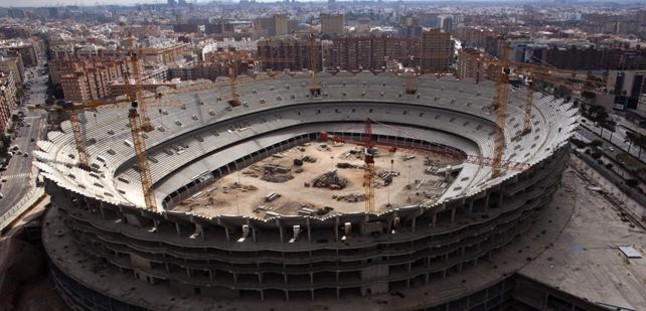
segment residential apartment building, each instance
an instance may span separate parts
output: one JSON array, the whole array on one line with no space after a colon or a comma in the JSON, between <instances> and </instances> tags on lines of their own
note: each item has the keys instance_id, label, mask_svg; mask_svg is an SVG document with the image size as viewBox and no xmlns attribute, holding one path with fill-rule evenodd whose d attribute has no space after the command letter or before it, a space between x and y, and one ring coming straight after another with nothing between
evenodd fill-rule
<instances>
[{"instance_id":1,"label":"residential apartment building","mask_svg":"<svg viewBox=\"0 0 646 311\"><path fill-rule=\"evenodd\" d=\"M254 29L258 36L277 36L290 34L292 30L295 30L295 25L292 20L290 20L287 14L274 14L269 17L261 17L254 19Z\"/></svg>"},{"instance_id":2,"label":"residential apartment building","mask_svg":"<svg viewBox=\"0 0 646 311\"><path fill-rule=\"evenodd\" d=\"M437 29L431 29L422 33L420 63L421 69L425 72L444 72L448 71L453 59L453 46L450 34Z\"/></svg>"},{"instance_id":3,"label":"residential apartment building","mask_svg":"<svg viewBox=\"0 0 646 311\"><path fill-rule=\"evenodd\" d=\"M345 14L340 13L338 14L320 13L321 33L323 35L339 35L343 34L345 25Z\"/></svg>"},{"instance_id":4,"label":"residential apartment building","mask_svg":"<svg viewBox=\"0 0 646 311\"><path fill-rule=\"evenodd\" d=\"M4 44L0 46L0 54L7 56L17 56L22 58L23 65L26 67L38 66L38 58L39 50L38 45L31 43L33 42L17 41L11 41Z\"/></svg>"},{"instance_id":5,"label":"residential apartment building","mask_svg":"<svg viewBox=\"0 0 646 311\"><path fill-rule=\"evenodd\" d=\"M458 77L462 79L469 78L476 79L481 72L479 73L481 66L478 65L478 60L481 56L481 52L475 49L471 48L464 48L458 51L458 57L456 65L456 72ZM481 75L479 78L483 78Z\"/></svg>"},{"instance_id":6,"label":"residential apartment building","mask_svg":"<svg viewBox=\"0 0 646 311\"><path fill-rule=\"evenodd\" d=\"M112 82L123 78L125 73L129 71L130 61L123 58L99 58L89 60L71 61L61 68L59 81L62 87L65 98L72 101L79 102L83 102L121 95L121 94L112 94L110 86ZM140 68L142 71L143 65L140 61Z\"/></svg>"},{"instance_id":7,"label":"residential apartment building","mask_svg":"<svg viewBox=\"0 0 646 311\"><path fill-rule=\"evenodd\" d=\"M20 85L24 82L24 72L25 70L22 61L22 57L5 57L0 55L0 71L9 72L13 75L13 77L15 84Z\"/></svg>"},{"instance_id":8,"label":"residential apartment building","mask_svg":"<svg viewBox=\"0 0 646 311\"><path fill-rule=\"evenodd\" d=\"M4 133L7 127L11 120L12 111L16 108L17 104L16 92L17 88L11 72L0 72L0 133Z\"/></svg>"},{"instance_id":9,"label":"residential apartment building","mask_svg":"<svg viewBox=\"0 0 646 311\"><path fill-rule=\"evenodd\" d=\"M331 41L317 41L317 68L325 68L332 71L339 69L344 70L382 70L386 66L386 62L394 60L411 66L416 64L419 54L421 42L419 39L378 35L343 35L335 38ZM280 70L284 69L299 70L310 67L310 59L309 46L307 40L284 37L258 41L258 56L262 61L262 70Z\"/></svg>"}]
</instances>

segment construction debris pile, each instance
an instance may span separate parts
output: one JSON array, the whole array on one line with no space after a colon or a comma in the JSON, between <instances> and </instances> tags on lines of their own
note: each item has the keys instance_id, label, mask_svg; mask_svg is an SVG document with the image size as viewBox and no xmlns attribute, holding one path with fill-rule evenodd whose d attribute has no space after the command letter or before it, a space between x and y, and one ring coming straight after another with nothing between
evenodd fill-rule
<instances>
[{"instance_id":1,"label":"construction debris pile","mask_svg":"<svg viewBox=\"0 0 646 311\"><path fill-rule=\"evenodd\" d=\"M329 171L318 177L313 180L311 184L312 187L323 188L328 188L334 190L344 189L348 183L347 179L338 175L336 169ZM308 187L309 185L307 184L304 186Z\"/></svg>"},{"instance_id":2,"label":"construction debris pile","mask_svg":"<svg viewBox=\"0 0 646 311\"><path fill-rule=\"evenodd\" d=\"M377 173L377 175L383 182L383 186L388 186L392 183L393 179L393 177L399 176L401 174L400 173L396 171L386 170L382 170Z\"/></svg>"},{"instance_id":3,"label":"construction debris pile","mask_svg":"<svg viewBox=\"0 0 646 311\"><path fill-rule=\"evenodd\" d=\"M290 168L284 167L279 165L269 164L265 164L263 167L263 176L260 178L265 181L277 183L282 183L287 181L293 179Z\"/></svg>"},{"instance_id":4,"label":"construction debris pile","mask_svg":"<svg viewBox=\"0 0 646 311\"><path fill-rule=\"evenodd\" d=\"M362 202L366 200L366 195L364 194L357 194L351 193L353 194L341 195L333 195L332 198L338 201L343 201L353 203L358 202Z\"/></svg>"}]
</instances>

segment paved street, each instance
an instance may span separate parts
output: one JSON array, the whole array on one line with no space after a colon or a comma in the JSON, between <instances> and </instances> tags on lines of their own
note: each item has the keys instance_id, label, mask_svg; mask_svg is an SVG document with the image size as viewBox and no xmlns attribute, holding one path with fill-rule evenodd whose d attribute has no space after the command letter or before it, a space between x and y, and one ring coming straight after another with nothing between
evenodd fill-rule
<instances>
[{"instance_id":1,"label":"paved street","mask_svg":"<svg viewBox=\"0 0 646 311\"><path fill-rule=\"evenodd\" d=\"M39 111L33 112L24 109L25 105L33 103L44 103L46 96L46 89L47 75L42 75L37 72L36 68L26 70L26 80L32 83L30 90L25 93L25 98L22 110L25 114L23 126L16 128L16 138L9 146L19 145L22 155L15 154L9 163L5 171L0 174L2 179L2 187L0 190L4 197L0 200L0 214L3 214L16 205L29 191L34 186L34 181L30 179L32 167L32 150L36 147L35 143L44 132L44 122ZM44 59L40 64L44 64ZM26 158L23 154L27 154ZM39 66L38 69L43 68Z\"/></svg>"},{"instance_id":2,"label":"paved street","mask_svg":"<svg viewBox=\"0 0 646 311\"><path fill-rule=\"evenodd\" d=\"M600 127L594 125L591 121L587 120L580 127L579 133L585 133L584 137L591 139L597 139L601 136L605 139L604 144L604 148L608 147L612 147L616 149L618 146L620 150L616 150L616 152L621 152L622 149L624 153L629 151L629 144L624 141L626 136L625 131L622 127L617 127L617 131L613 133L604 128L602 132ZM640 156L639 157L642 162L646 162L646 152L640 152L640 148L633 146L630 149L630 153L636 157ZM614 146L608 143L611 141Z\"/></svg>"}]
</instances>

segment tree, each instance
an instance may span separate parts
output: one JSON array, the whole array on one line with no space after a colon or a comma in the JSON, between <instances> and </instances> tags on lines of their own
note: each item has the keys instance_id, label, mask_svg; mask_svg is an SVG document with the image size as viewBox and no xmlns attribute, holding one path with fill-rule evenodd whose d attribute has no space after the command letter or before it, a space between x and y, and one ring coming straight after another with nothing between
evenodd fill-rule
<instances>
[{"instance_id":1,"label":"tree","mask_svg":"<svg viewBox=\"0 0 646 311\"><path fill-rule=\"evenodd\" d=\"M601 140L597 139L596 139L594 140L590 143L591 146L596 147L600 147L604 144L603 143Z\"/></svg>"}]
</instances>

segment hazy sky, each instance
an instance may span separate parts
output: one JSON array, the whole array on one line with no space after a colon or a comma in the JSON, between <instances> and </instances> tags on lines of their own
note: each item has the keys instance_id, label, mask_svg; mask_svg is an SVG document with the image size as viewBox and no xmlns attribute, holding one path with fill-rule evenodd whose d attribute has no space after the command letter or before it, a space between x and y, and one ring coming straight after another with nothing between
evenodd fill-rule
<instances>
[{"instance_id":1,"label":"hazy sky","mask_svg":"<svg viewBox=\"0 0 646 311\"><path fill-rule=\"evenodd\" d=\"M49 6L72 5L84 5L86 6L98 4L125 4L148 3L165 3L165 0L97 0L30 0L0 0L0 7L9 7L14 6L18 7L41 6ZM197 2L203 2L202 0Z\"/></svg>"}]
</instances>

